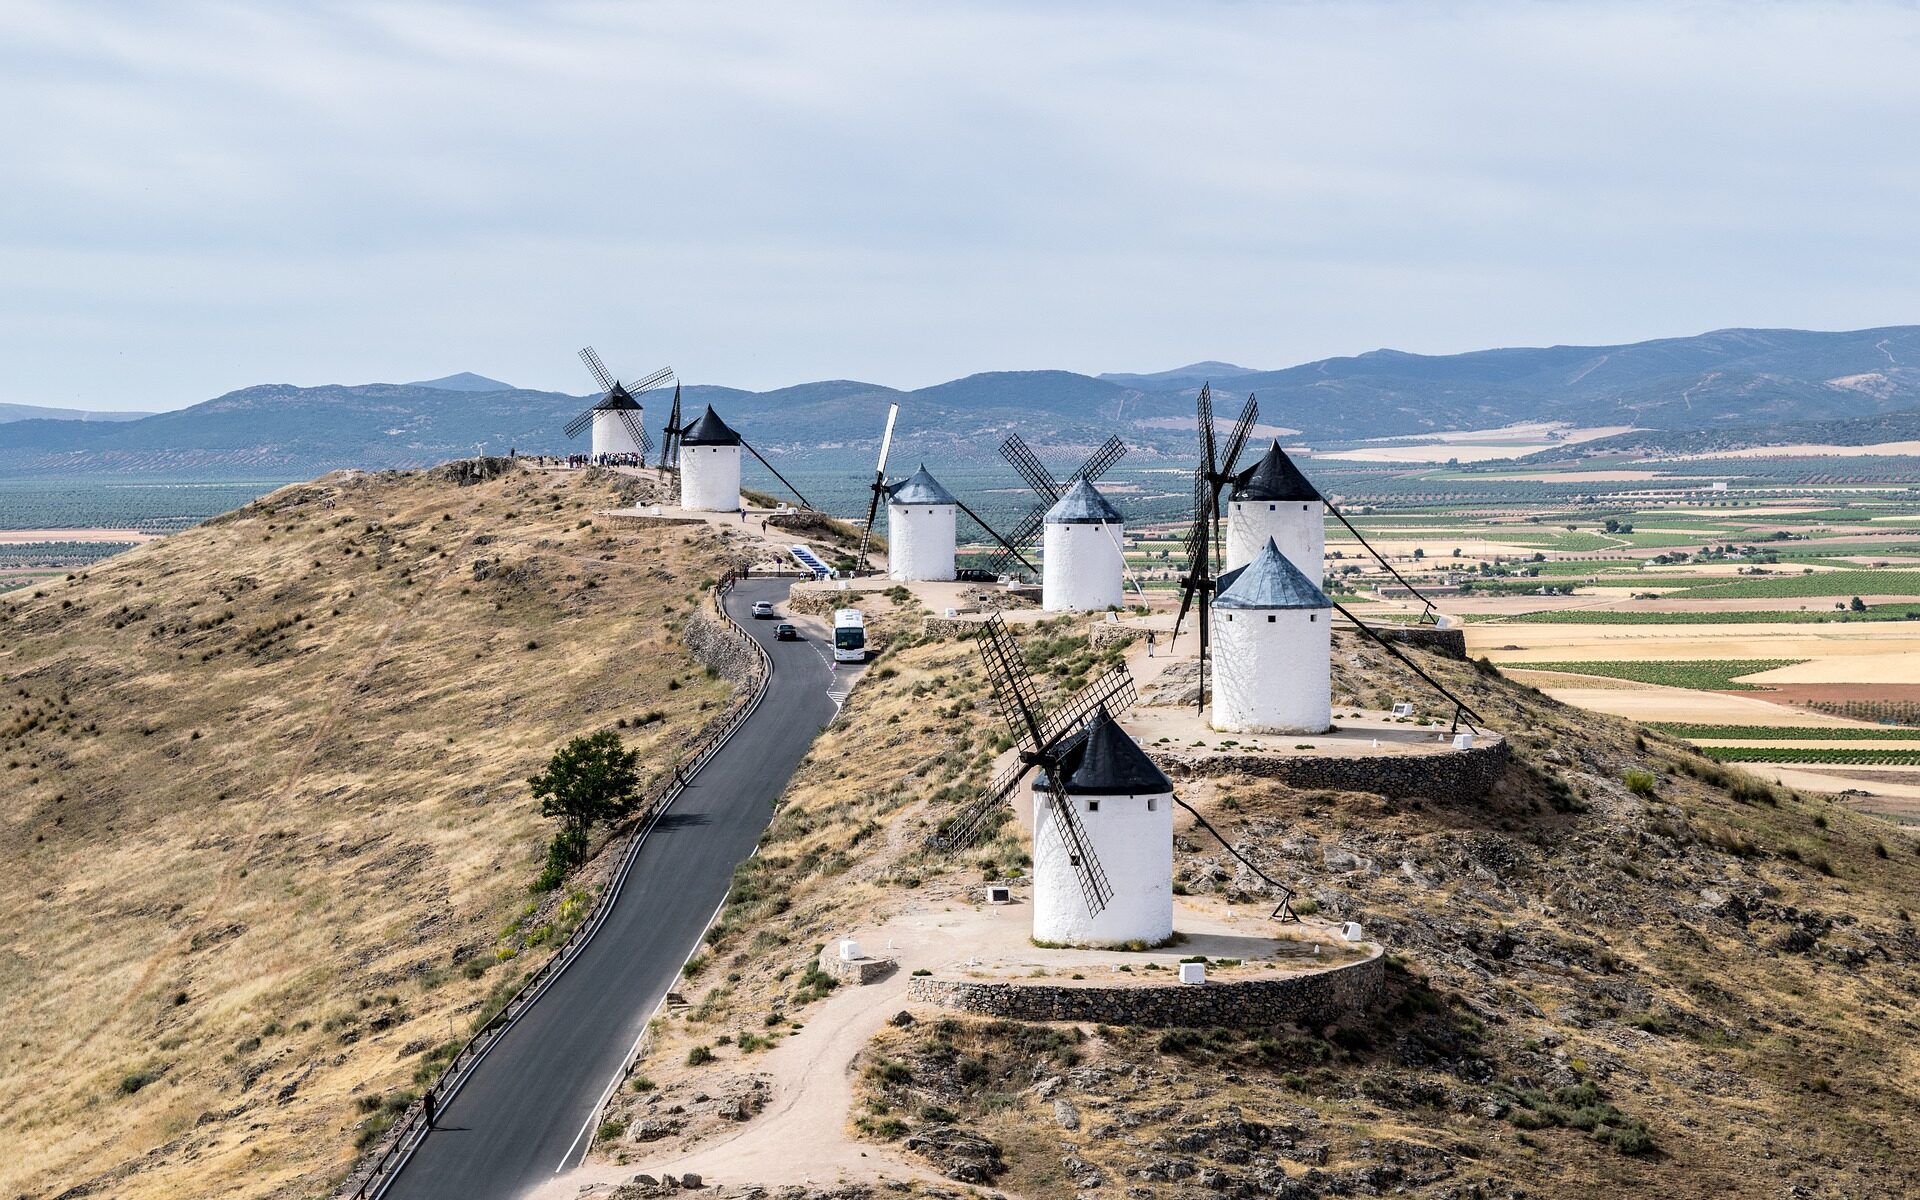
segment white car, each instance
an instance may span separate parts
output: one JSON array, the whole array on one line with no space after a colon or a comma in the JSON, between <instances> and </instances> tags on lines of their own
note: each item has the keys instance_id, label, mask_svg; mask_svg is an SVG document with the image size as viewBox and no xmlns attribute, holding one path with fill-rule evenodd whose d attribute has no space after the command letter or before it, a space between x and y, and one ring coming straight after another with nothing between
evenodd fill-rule
<instances>
[{"instance_id":1,"label":"white car","mask_svg":"<svg viewBox=\"0 0 1920 1200\"><path fill-rule=\"evenodd\" d=\"M751 610L754 619L770 619L776 616L772 602L760 601L753 604Z\"/></svg>"}]
</instances>

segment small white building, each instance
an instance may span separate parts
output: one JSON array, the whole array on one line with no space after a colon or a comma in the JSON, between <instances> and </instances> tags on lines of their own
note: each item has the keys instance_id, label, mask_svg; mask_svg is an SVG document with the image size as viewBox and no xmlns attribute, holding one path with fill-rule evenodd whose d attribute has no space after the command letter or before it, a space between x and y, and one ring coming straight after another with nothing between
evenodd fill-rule
<instances>
[{"instance_id":1,"label":"small white building","mask_svg":"<svg viewBox=\"0 0 1920 1200\"><path fill-rule=\"evenodd\" d=\"M1331 602L1318 586L1285 557L1271 538L1250 564L1220 576L1211 606L1212 728L1237 733L1323 733L1330 727Z\"/></svg>"},{"instance_id":2,"label":"small white building","mask_svg":"<svg viewBox=\"0 0 1920 1200\"><path fill-rule=\"evenodd\" d=\"M591 453L596 457L604 455L631 455L638 459L642 457L642 447L634 431L642 426L643 407L622 388L593 409L591 425Z\"/></svg>"},{"instance_id":3,"label":"small white building","mask_svg":"<svg viewBox=\"0 0 1920 1200\"><path fill-rule=\"evenodd\" d=\"M726 424L709 405L701 416L683 431L679 459L681 507L696 511L733 512L741 509L740 481L742 441L739 434Z\"/></svg>"},{"instance_id":4,"label":"small white building","mask_svg":"<svg viewBox=\"0 0 1920 1200\"><path fill-rule=\"evenodd\" d=\"M1100 611L1121 606L1124 600L1124 518L1088 481L1078 480L1045 515L1043 542L1043 610L1053 612Z\"/></svg>"},{"instance_id":5,"label":"small white building","mask_svg":"<svg viewBox=\"0 0 1920 1200\"><path fill-rule=\"evenodd\" d=\"M955 576L957 500L921 465L915 474L889 487L887 507L887 548L890 579L902 581L953 581Z\"/></svg>"},{"instance_id":6,"label":"small white building","mask_svg":"<svg viewBox=\"0 0 1920 1200\"><path fill-rule=\"evenodd\" d=\"M1101 708L1095 712L1083 733L1068 745L1062 764L1062 795L1054 797L1054 782L1042 771L1034 781L1033 937L1039 942L1080 946L1105 946L1137 941L1158 945L1172 936L1173 784L1138 744ZM1088 906L1070 840L1063 834L1054 804L1070 805L1089 846L1113 890L1112 899L1095 915Z\"/></svg>"},{"instance_id":7,"label":"small white building","mask_svg":"<svg viewBox=\"0 0 1920 1200\"><path fill-rule=\"evenodd\" d=\"M1277 544L1282 554L1313 581L1324 578L1325 536L1325 500L1297 468L1276 440L1259 462L1239 473L1229 494L1225 561L1230 571L1250 564L1269 540Z\"/></svg>"}]
</instances>

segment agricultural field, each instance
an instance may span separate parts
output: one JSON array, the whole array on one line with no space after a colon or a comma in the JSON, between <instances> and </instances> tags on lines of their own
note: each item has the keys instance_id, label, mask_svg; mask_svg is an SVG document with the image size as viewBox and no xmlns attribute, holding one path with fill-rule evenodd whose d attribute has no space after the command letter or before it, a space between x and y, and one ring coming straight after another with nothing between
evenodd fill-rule
<instances>
[{"instance_id":1,"label":"agricultural field","mask_svg":"<svg viewBox=\"0 0 1920 1200\"><path fill-rule=\"evenodd\" d=\"M1514 662L1502 664L1504 669L1616 678L1674 688L1716 691L1736 691L1759 690L1755 685L1740 681L1741 677L1796 664L1801 660L1777 659L1753 659L1749 660L1653 660L1545 662Z\"/></svg>"}]
</instances>

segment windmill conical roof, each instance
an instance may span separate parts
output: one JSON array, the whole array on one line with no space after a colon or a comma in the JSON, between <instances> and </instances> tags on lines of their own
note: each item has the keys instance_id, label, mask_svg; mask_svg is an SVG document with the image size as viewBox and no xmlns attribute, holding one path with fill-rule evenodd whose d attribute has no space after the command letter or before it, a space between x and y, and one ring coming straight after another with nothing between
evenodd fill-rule
<instances>
[{"instance_id":1,"label":"windmill conical roof","mask_svg":"<svg viewBox=\"0 0 1920 1200\"><path fill-rule=\"evenodd\" d=\"M1274 540L1270 537L1264 546L1248 564L1220 576L1212 604L1214 608L1239 609L1330 609L1332 604L1320 587L1297 568L1280 552Z\"/></svg>"},{"instance_id":2,"label":"windmill conical roof","mask_svg":"<svg viewBox=\"0 0 1920 1200\"><path fill-rule=\"evenodd\" d=\"M1061 761L1068 794L1091 795L1153 795L1171 793L1174 785L1152 759L1103 707L1096 709L1084 729L1073 737L1064 748ZM1034 785L1042 790L1052 790L1048 774L1043 769Z\"/></svg>"},{"instance_id":3,"label":"windmill conical roof","mask_svg":"<svg viewBox=\"0 0 1920 1200\"><path fill-rule=\"evenodd\" d=\"M1045 522L1049 524L1094 523L1120 523L1125 519L1098 491L1089 480L1081 478L1046 513Z\"/></svg>"},{"instance_id":4,"label":"windmill conical roof","mask_svg":"<svg viewBox=\"0 0 1920 1200\"><path fill-rule=\"evenodd\" d=\"M897 505L956 505L958 501L928 471L923 463L913 475L889 487L889 503Z\"/></svg>"},{"instance_id":5,"label":"windmill conical roof","mask_svg":"<svg viewBox=\"0 0 1920 1200\"><path fill-rule=\"evenodd\" d=\"M640 410L643 406L623 387L616 385L595 407L600 410Z\"/></svg>"},{"instance_id":6,"label":"windmill conical roof","mask_svg":"<svg viewBox=\"0 0 1920 1200\"><path fill-rule=\"evenodd\" d=\"M1231 494L1231 500L1282 501L1314 501L1324 499L1314 486L1299 470L1275 439L1266 453L1258 462L1235 476L1235 484Z\"/></svg>"},{"instance_id":7,"label":"windmill conical roof","mask_svg":"<svg viewBox=\"0 0 1920 1200\"><path fill-rule=\"evenodd\" d=\"M701 416L683 431L682 445L740 445L742 440L739 434L724 422L709 404Z\"/></svg>"}]
</instances>

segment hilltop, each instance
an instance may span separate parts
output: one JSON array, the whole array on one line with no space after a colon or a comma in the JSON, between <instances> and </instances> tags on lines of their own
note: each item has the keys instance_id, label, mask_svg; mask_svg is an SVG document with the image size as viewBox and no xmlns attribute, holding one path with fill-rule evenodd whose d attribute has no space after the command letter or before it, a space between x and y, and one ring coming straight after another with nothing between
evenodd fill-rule
<instances>
[{"instance_id":1,"label":"hilltop","mask_svg":"<svg viewBox=\"0 0 1920 1200\"><path fill-rule=\"evenodd\" d=\"M340 473L278 491L223 517L0 602L0 909L8 914L0 958L0 1125L9 1131L0 1195L303 1196L322 1194L399 1104L581 915L599 879L591 870L560 891L530 896L548 832L525 781L570 736L615 728L653 776L725 710L730 684L711 677L681 642L680 627L730 553L711 530L611 524L594 512L635 499L641 483L596 472L542 474L496 459L418 473Z\"/></svg>"},{"instance_id":2,"label":"hilltop","mask_svg":"<svg viewBox=\"0 0 1920 1200\"><path fill-rule=\"evenodd\" d=\"M1231 416L1245 393L1258 393L1264 425L1291 430L1320 448L1380 438L1544 421L1686 432L1793 421L1871 418L1920 405L1920 325L1843 332L1737 329L1623 345L1495 349L1443 356L1380 350L1270 371L1207 361L1163 372L1090 375L1058 370L991 371L911 391L855 380L828 380L761 392L696 383L683 388L684 405L715 404L763 450L786 461L868 471L889 402L903 404L902 452L962 457L1014 430L1064 451L1120 433L1144 456L1190 452L1194 391L1210 379L1221 393L1221 413ZM187 474L202 478L298 478L329 469L413 467L477 452L561 453L586 449L560 432L592 397L520 389L462 372L422 383L248 387L182 410L121 422L14 420L0 449L0 477L56 473ZM647 424L657 431L665 420L666 393L648 397Z\"/></svg>"},{"instance_id":3,"label":"hilltop","mask_svg":"<svg viewBox=\"0 0 1920 1200\"><path fill-rule=\"evenodd\" d=\"M675 1015L663 1021L595 1146L606 1179L690 1162L721 1186L800 1182L740 1173L773 1160L802 1164L812 1182L944 1172L1030 1198L1070 1195L1303 1197L1402 1194L1437 1200L1502 1197L1880 1197L1919 1190L1920 942L1909 907L1920 881L1920 844L1909 831L1711 762L1683 743L1557 703L1490 670L1418 651L1422 663L1510 735L1515 759L1493 793L1468 803L1289 788L1254 776L1177 777L1182 794L1274 876L1299 887L1303 913L1361 922L1389 951L1388 995L1374 1007L1328 1025L1169 1030L991 1020L920 1008L904 1017L815 970L815 953L852 929L876 929L892 916L976 905L985 880L1011 881L1019 897L1031 851L1017 823L956 859L924 853L923 836L971 797L1007 740L966 643L921 637L912 605L869 622L890 644L795 778L757 857L744 865ZM1176 888L1258 924L1274 902L1263 886L1183 817L1176 825ZM1335 706L1382 705L1409 688L1401 667L1345 634L1335 642ZM1115 659L1066 620L1026 636L1026 659L1054 686L1066 686ZM806 1195L888 1195L860 1184ZM805 1097L791 1095L793 1063L806 1063ZM839 1100L846 1127L813 1110Z\"/></svg>"}]
</instances>

